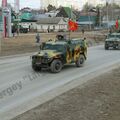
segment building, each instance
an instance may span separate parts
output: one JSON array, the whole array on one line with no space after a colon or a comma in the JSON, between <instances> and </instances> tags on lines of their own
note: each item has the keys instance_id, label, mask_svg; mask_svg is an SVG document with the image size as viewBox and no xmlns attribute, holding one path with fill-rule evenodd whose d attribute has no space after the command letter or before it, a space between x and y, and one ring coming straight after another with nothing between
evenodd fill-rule
<instances>
[{"instance_id":1,"label":"building","mask_svg":"<svg viewBox=\"0 0 120 120\"><path fill-rule=\"evenodd\" d=\"M40 32L54 32L63 31L67 31L68 29L68 21L66 20L62 17L52 17L54 18L48 17L50 18L41 18L38 22L37 20L37 24L36 28L37 26L37 31Z\"/></svg>"}]
</instances>

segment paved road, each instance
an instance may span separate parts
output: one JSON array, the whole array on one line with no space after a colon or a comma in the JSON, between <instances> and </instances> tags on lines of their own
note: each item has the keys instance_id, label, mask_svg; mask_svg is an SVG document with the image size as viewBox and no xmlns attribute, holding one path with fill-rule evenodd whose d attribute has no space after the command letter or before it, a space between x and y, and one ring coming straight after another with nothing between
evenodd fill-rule
<instances>
[{"instance_id":1,"label":"paved road","mask_svg":"<svg viewBox=\"0 0 120 120\"><path fill-rule=\"evenodd\" d=\"M44 71L36 73L32 70L31 65L31 61L29 56L24 56L12 58L5 58L0 59L0 120L7 120L18 114L31 108L42 102L47 101L44 99L42 99L42 96L46 95L46 99L48 97L53 97L57 95L56 88L66 85L71 82L78 79L82 81L85 76L88 76L88 78L92 75L96 74L96 72L105 72L110 65L116 64L120 65L120 51L118 50L113 50L105 51L102 46L95 46L97 47L93 47L89 48L88 56L88 60L86 61L85 66L81 68L77 68L73 65L65 66L65 67L60 73L56 74L49 73L48 71ZM50 96L46 92L53 90L56 95ZM41 98L41 102L40 99L36 100L39 96L40 96ZM29 102L32 101L36 101L32 103Z\"/></svg>"}]
</instances>

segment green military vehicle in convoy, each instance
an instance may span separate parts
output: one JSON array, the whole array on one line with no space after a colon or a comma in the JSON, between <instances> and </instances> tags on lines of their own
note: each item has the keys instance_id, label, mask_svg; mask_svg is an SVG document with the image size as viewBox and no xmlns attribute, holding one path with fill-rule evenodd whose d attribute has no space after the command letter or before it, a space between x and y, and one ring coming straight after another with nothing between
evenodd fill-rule
<instances>
[{"instance_id":1,"label":"green military vehicle in convoy","mask_svg":"<svg viewBox=\"0 0 120 120\"><path fill-rule=\"evenodd\" d=\"M50 72L56 73L60 72L62 69L64 65L68 64L75 63L77 67L79 67L83 66L84 63L87 58L87 47L86 43L84 39L73 39L69 40L61 39L61 37L59 37L59 40L53 41L49 41L42 44L41 49L38 53L32 56L32 68L35 70L40 70L42 68L47 68L52 71Z\"/></svg>"},{"instance_id":2,"label":"green military vehicle in convoy","mask_svg":"<svg viewBox=\"0 0 120 120\"><path fill-rule=\"evenodd\" d=\"M110 48L116 49L120 49L120 33L112 33L108 35L106 40L105 41L105 50L108 50Z\"/></svg>"}]
</instances>

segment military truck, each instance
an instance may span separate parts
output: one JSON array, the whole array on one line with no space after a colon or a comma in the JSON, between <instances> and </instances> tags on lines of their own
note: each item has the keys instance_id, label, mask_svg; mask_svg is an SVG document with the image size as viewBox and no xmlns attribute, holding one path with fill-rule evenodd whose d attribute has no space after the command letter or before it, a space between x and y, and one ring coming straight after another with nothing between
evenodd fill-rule
<instances>
[{"instance_id":1,"label":"military truck","mask_svg":"<svg viewBox=\"0 0 120 120\"><path fill-rule=\"evenodd\" d=\"M120 49L120 33L110 33L112 34L108 34L107 39L105 41L105 50L108 50L110 48L116 49Z\"/></svg>"},{"instance_id":2,"label":"military truck","mask_svg":"<svg viewBox=\"0 0 120 120\"><path fill-rule=\"evenodd\" d=\"M58 39L60 40L54 41L49 41L42 44L41 49L38 53L32 56L32 67L35 71L37 70L41 70L41 68L46 68L50 70L54 73L57 73L61 71L64 65L75 63L77 67L79 67L83 66L85 61L87 58L87 47L86 43L84 39L75 39L67 40L63 40L63 38Z\"/></svg>"}]
</instances>

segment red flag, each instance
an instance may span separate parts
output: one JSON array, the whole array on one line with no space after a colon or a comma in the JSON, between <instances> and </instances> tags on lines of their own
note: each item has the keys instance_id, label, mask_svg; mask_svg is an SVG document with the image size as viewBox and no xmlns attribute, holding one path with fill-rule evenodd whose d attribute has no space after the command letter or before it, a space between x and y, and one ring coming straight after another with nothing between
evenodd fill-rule
<instances>
[{"instance_id":1,"label":"red flag","mask_svg":"<svg viewBox=\"0 0 120 120\"><path fill-rule=\"evenodd\" d=\"M69 20L68 25L69 25L69 29L70 31L74 31L78 29L78 24L75 22L71 20Z\"/></svg>"},{"instance_id":2,"label":"red flag","mask_svg":"<svg viewBox=\"0 0 120 120\"><path fill-rule=\"evenodd\" d=\"M119 24L117 19L116 21L116 29L120 28L119 27Z\"/></svg>"}]
</instances>

